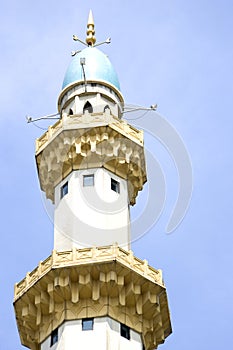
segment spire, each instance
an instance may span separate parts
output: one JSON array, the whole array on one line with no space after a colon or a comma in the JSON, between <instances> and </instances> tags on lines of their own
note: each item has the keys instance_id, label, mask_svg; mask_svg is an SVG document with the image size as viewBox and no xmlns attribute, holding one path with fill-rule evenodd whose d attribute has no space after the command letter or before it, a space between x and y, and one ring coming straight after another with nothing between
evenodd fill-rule
<instances>
[{"instance_id":1,"label":"spire","mask_svg":"<svg viewBox=\"0 0 233 350\"><path fill-rule=\"evenodd\" d=\"M95 44L96 40L95 35L94 37L95 33L94 26L94 21L92 12L90 9L88 20L87 26L87 30L86 34L87 32L86 42L88 45L89 46L93 46Z\"/></svg>"}]
</instances>

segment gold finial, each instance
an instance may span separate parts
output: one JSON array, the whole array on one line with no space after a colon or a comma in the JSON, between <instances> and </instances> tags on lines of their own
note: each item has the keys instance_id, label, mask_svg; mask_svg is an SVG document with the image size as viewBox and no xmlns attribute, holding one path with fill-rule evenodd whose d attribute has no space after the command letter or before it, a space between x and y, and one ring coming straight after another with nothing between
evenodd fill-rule
<instances>
[{"instance_id":1,"label":"gold finial","mask_svg":"<svg viewBox=\"0 0 233 350\"><path fill-rule=\"evenodd\" d=\"M94 25L94 21L92 11L90 10L88 19L87 28L87 33L86 42L88 45L89 46L94 46L94 45L96 41L96 39L94 35L95 35Z\"/></svg>"}]
</instances>

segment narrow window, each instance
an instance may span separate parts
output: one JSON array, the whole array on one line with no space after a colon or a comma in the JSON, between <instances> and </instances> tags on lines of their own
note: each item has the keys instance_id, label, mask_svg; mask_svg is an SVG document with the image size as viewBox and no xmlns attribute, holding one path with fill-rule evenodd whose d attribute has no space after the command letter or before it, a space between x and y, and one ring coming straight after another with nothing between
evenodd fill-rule
<instances>
[{"instance_id":1,"label":"narrow window","mask_svg":"<svg viewBox=\"0 0 233 350\"><path fill-rule=\"evenodd\" d=\"M93 113L93 108L89 101L88 100L85 104L83 109L83 113L85 113L85 111L88 111L89 113Z\"/></svg>"},{"instance_id":2,"label":"narrow window","mask_svg":"<svg viewBox=\"0 0 233 350\"><path fill-rule=\"evenodd\" d=\"M106 112L106 110L110 110L109 104L108 106L107 104L104 108L104 112Z\"/></svg>"},{"instance_id":3,"label":"narrow window","mask_svg":"<svg viewBox=\"0 0 233 350\"><path fill-rule=\"evenodd\" d=\"M50 347L53 346L57 341L58 343L58 328L56 328L56 329L52 331L51 336Z\"/></svg>"},{"instance_id":4,"label":"narrow window","mask_svg":"<svg viewBox=\"0 0 233 350\"><path fill-rule=\"evenodd\" d=\"M66 182L66 183L62 185L60 195L61 200L68 192L68 182Z\"/></svg>"},{"instance_id":5,"label":"narrow window","mask_svg":"<svg viewBox=\"0 0 233 350\"><path fill-rule=\"evenodd\" d=\"M114 192L120 193L120 183L112 178L111 179L111 190L116 191Z\"/></svg>"},{"instance_id":6,"label":"narrow window","mask_svg":"<svg viewBox=\"0 0 233 350\"><path fill-rule=\"evenodd\" d=\"M93 330L94 319L92 318L85 318L87 319L82 319L82 330L84 331L89 330Z\"/></svg>"},{"instance_id":7,"label":"narrow window","mask_svg":"<svg viewBox=\"0 0 233 350\"><path fill-rule=\"evenodd\" d=\"M130 328L127 326L123 324L120 324L120 332L121 336L129 340L130 340Z\"/></svg>"},{"instance_id":8,"label":"narrow window","mask_svg":"<svg viewBox=\"0 0 233 350\"><path fill-rule=\"evenodd\" d=\"M74 114L72 109L69 109L69 115L73 115Z\"/></svg>"},{"instance_id":9,"label":"narrow window","mask_svg":"<svg viewBox=\"0 0 233 350\"><path fill-rule=\"evenodd\" d=\"M89 174L91 175L84 175L83 178L83 186L85 187L90 186L94 186L94 174Z\"/></svg>"}]
</instances>

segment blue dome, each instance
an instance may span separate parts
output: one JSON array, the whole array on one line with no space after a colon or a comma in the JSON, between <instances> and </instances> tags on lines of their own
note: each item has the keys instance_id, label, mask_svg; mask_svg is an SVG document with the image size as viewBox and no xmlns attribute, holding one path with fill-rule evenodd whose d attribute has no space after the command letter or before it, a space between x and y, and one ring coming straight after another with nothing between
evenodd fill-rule
<instances>
[{"instance_id":1,"label":"blue dome","mask_svg":"<svg viewBox=\"0 0 233 350\"><path fill-rule=\"evenodd\" d=\"M68 67L64 79L63 83L62 88L63 89L68 85L76 81L84 80L82 69L80 62L80 58L85 58L85 64L84 68L86 77L86 80L97 80L105 81L115 86L120 91L120 86L117 75L111 63L106 55L94 47L87 47L75 56Z\"/></svg>"}]
</instances>

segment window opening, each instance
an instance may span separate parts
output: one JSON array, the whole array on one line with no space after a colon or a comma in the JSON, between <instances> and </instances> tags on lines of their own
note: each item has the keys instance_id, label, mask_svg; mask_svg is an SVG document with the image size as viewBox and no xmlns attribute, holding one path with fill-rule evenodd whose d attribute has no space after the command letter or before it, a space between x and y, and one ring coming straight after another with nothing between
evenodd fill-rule
<instances>
[{"instance_id":1,"label":"window opening","mask_svg":"<svg viewBox=\"0 0 233 350\"><path fill-rule=\"evenodd\" d=\"M85 111L88 111L89 113L93 113L93 108L89 101L88 100L85 104L83 109L83 113L85 113Z\"/></svg>"},{"instance_id":2,"label":"window opening","mask_svg":"<svg viewBox=\"0 0 233 350\"><path fill-rule=\"evenodd\" d=\"M120 183L112 178L111 179L111 190L116 191L114 192L120 193Z\"/></svg>"},{"instance_id":3,"label":"window opening","mask_svg":"<svg viewBox=\"0 0 233 350\"><path fill-rule=\"evenodd\" d=\"M104 112L106 112L106 110L110 110L109 104L108 106L107 104L104 108Z\"/></svg>"},{"instance_id":4,"label":"window opening","mask_svg":"<svg viewBox=\"0 0 233 350\"><path fill-rule=\"evenodd\" d=\"M93 318L85 318L87 319L82 319L82 330L84 331L89 330L93 330L94 320Z\"/></svg>"},{"instance_id":5,"label":"window opening","mask_svg":"<svg viewBox=\"0 0 233 350\"><path fill-rule=\"evenodd\" d=\"M90 186L94 186L94 174L90 174L88 175L84 175L83 178L83 186L85 187Z\"/></svg>"},{"instance_id":6,"label":"window opening","mask_svg":"<svg viewBox=\"0 0 233 350\"><path fill-rule=\"evenodd\" d=\"M74 114L72 109L69 109L69 115L73 115Z\"/></svg>"},{"instance_id":7,"label":"window opening","mask_svg":"<svg viewBox=\"0 0 233 350\"><path fill-rule=\"evenodd\" d=\"M121 336L129 340L130 340L130 328L127 326L123 324L120 324L120 332Z\"/></svg>"},{"instance_id":8,"label":"window opening","mask_svg":"<svg viewBox=\"0 0 233 350\"><path fill-rule=\"evenodd\" d=\"M56 328L56 329L52 331L51 336L50 347L53 346L57 341L58 343L58 328Z\"/></svg>"},{"instance_id":9,"label":"window opening","mask_svg":"<svg viewBox=\"0 0 233 350\"><path fill-rule=\"evenodd\" d=\"M62 185L60 195L61 200L68 192L68 182L66 182L66 183Z\"/></svg>"}]
</instances>

